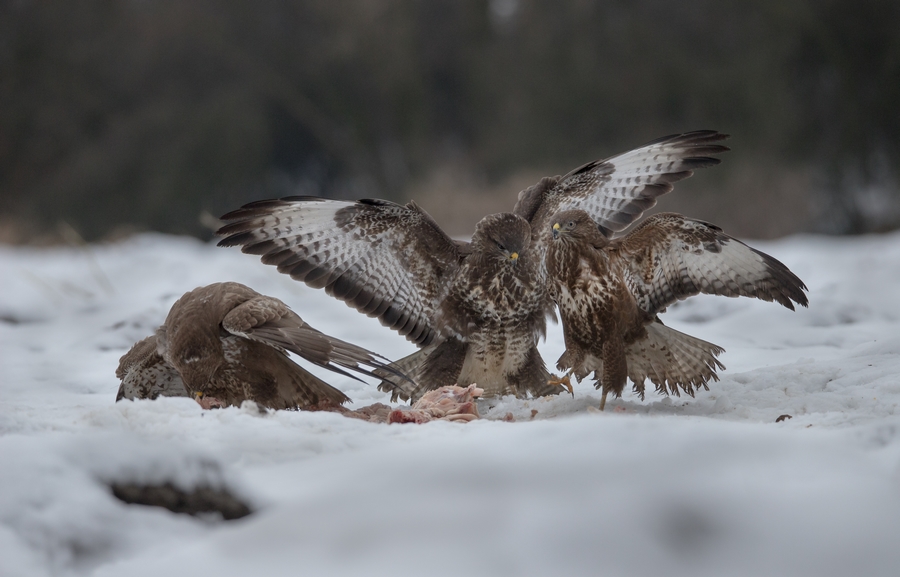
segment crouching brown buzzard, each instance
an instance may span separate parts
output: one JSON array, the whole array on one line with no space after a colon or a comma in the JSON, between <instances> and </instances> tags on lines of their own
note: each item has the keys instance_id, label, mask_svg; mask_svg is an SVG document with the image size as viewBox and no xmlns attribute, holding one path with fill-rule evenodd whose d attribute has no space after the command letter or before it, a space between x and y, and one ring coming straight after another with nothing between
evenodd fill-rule
<instances>
[{"instance_id":1,"label":"crouching brown buzzard","mask_svg":"<svg viewBox=\"0 0 900 577\"><path fill-rule=\"evenodd\" d=\"M557 212L548 228L552 235L546 259L551 293L561 313L566 349L557 366L574 374L580 380L594 370L597 388L602 388L601 410L610 391L619 397L629 376L636 392L644 399L644 380L650 378L659 392L679 394L679 388L688 394L716 377L716 368L725 368L716 359L722 348L664 326L657 315L674 302L701 293L734 297L745 296L779 303L794 311L793 303L808 306L804 283L781 262L732 238L714 225L669 212L652 216L627 235L614 241L582 209Z\"/></svg>"},{"instance_id":2,"label":"crouching brown buzzard","mask_svg":"<svg viewBox=\"0 0 900 577\"><path fill-rule=\"evenodd\" d=\"M398 381L405 378L383 358L360 347L326 335L312 328L280 300L262 295L239 283L225 282L197 288L183 295L172 307L164 323L154 335L136 343L121 359L116 373L122 382L116 399L155 398L159 396L193 396L205 407L239 405L245 400L253 400L265 408L286 409L337 406L349 400L344 394L291 361L285 351L290 351L315 364L352 378L344 369L374 377L373 369Z\"/></svg>"}]
</instances>

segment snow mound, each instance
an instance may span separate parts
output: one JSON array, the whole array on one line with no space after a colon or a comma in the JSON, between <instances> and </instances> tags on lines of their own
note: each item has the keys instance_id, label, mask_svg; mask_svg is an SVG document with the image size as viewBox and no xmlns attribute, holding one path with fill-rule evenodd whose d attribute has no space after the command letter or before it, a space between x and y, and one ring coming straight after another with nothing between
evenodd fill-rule
<instances>
[{"instance_id":1,"label":"snow mound","mask_svg":"<svg viewBox=\"0 0 900 577\"><path fill-rule=\"evenodd\" d=\"M696 297L670 308L662 319L674 328L724 347L722 379L694 397L648 395L644 403L628 391L598 413L599 395L587 381L575 386L575 395L529 400L506 398L477 401L480 418L465 425L437 420L418 427L376 424L331 413L261 412L250 405L206 412L187 397L115 403L117 359L162 322L172 303L187 290L217 281L233 280L284 300L313 327L394 359L412 353L414 347L372 319L259 263L256 258L191 239L148 234L117 243L77 248L0 248L0 575L252 575L445 574L894 575L900 563L900 417L900 306L900 234L841 239L804 236L753 245L784 262L809 285L810 308L793 313L776 305L744 299ZM167 484L187 490L202 486L226 489L252 505L252 515L226 523L118 501L109 487L115 483ZM353 398L352 409L390 400L374 386L303 365ZM540 351L551 368L564 349L560 329L554 325Z\"/></svg>"}]
</instances>

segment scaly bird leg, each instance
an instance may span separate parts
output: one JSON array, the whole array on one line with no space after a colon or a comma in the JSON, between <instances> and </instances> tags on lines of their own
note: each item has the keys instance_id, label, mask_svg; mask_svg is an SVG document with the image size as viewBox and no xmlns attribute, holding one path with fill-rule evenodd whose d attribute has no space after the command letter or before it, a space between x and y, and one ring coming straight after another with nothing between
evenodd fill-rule
<instances>
[{"instance_id":1,"label":"scaly bird leg","mask_svg":"<svg viewBox=\"0 0 900 577\"><path fill-rule=\"evenodd\" d=\"M567 389L574 399L574 392L573 387L571 383L571 375L574 369L570 369L565 375L559 377L553 376L548 380L548 384L553 385L557 385L562 386Z\"/></svg>"},{"instance_id":2,"label":"scaly bird leg","mask_svg":"<svg viewBox=\"0 0 900 577\"><path fill-rule=\"evenodd\" d=\"M602 395L599 410L604 410L608 393L612 391L616 397L620 396L627 381L627 362L625 353L624 340L620 337L607 338L603 344L602 351L603 368L601 380L596 385L602 384Z\"/></svg>"}]
</instances>

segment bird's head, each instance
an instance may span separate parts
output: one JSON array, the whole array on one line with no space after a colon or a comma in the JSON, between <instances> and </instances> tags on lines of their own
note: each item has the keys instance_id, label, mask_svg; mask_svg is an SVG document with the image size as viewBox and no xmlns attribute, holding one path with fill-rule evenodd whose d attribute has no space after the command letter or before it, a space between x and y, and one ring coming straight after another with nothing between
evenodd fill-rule
<instances>
[{"instance_id":1,"label":"bird's head","mask_svg":"<svg viewBox=\"0 0 900 577\"><path fill-rule=\"evenodd\" d=\"M601 230L597 223L592 220L586 211L577 209L558 212L551 220L551 231L554 241L587 241L596 246L605 246L609 239Z\"/></svg>"},{"instance_id":2,"label":"bird's head","mask_svg":"<svg viewBox=\"0 0 900 577\"><path fill-rule=\"evenodd\" d=\"M178 360L175 364L187 388L194 394L205 392L217 373L221 364L220 346L218 342L204 342L201 338L192 342L187 346L177 351Z\"/></svg>"},{"instance_id":3,"label":"bird's head","mask_svg":"<svg viewBox=\"0 0 900 577\"><path fill-rule=\"evenodd\" d=\"M516 264L530 246L531 238L530 224L522 218L512 213L501 213L484 217L478 224L471 243L486 256L493 257L505 263Z\"/></svg>"}]
</instances>

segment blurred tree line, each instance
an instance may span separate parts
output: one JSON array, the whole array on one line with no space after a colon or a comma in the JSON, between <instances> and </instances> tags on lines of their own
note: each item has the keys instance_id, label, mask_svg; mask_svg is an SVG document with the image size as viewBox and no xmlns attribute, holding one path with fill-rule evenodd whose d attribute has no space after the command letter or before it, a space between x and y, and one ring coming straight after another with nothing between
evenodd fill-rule
<instances>
[{"instance_id":1,"label":"blurred tree line","mask_svg":"<svg viewBox=\"0 0 900 577\"><path fill-rule=\"evenodd\" d=\"M589 160L617 153L664 134L711 127L734 135L722 166L694 177L702 183L674 192L693 216L717 218L738 234L768 236L800 230L855 233L900 227L900 3L895 0L695 0L573 0L293 0L0 0L0 224L28 239L65 221L93 240L122 227L208 235L198 216L205 211L217 216L250 200L292 194L312 194L343 198L380 197L400 201L420 196L438 208L459 204L453 189L469 190L468 200L497 189L504 192L496 210L510 209L517 191L544 174L559 174Z\"/></svg>"}]
</instances>

